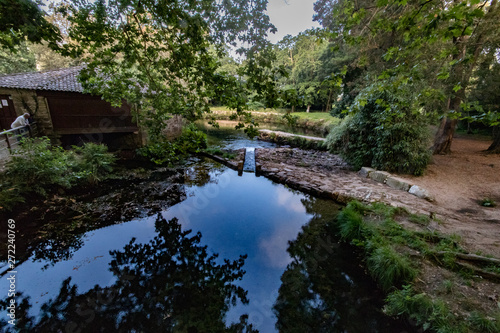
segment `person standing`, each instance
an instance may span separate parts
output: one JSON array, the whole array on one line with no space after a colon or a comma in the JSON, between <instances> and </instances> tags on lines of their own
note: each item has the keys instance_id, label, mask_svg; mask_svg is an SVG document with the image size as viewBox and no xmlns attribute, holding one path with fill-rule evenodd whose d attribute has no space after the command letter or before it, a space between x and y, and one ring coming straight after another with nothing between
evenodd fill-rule
<instances>
[{"instance_id":1,"label":"person standing","mask_svg":"<svg viewBox=\"0 0 500 333\"><path fill-rule=\"evenodd\" d=\"M16 118L16 120L11 124L11 128L13 129L19 127L23 127L27 125L29 125L29 121L30 115L29 113L26 113Z\"/></svg>"}]
</instances>

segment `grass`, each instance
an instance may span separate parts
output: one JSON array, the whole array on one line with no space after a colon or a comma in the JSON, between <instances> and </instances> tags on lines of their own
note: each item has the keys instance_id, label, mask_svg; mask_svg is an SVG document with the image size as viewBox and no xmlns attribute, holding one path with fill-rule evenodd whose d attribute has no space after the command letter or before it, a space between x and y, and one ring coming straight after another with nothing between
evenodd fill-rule
<instances>
[{"instance_id":1,"label":"grass","mask_svg":"<svg viewBox=\"0 0 500 333\"><path fill-rule=\"evenodd\" d=\"M492 318L476 311L475 307L461 308L470 314L464 317L457 315L448 307L444 301L435 295L431 297L424 292L418 292L414 285L419 272L419 268L423 260L429 260L438 265L457 272L458 276L467 273L456 265L456 253L464 251L459 245L460 237L453 235L445 235L432 231L414 231L403 228L397 221L403 219L424 226L431 222L429 217L414 215L404 209L391 207L380 203L366 205L352 200L337 216L337 231L341 239L361 248L364 252L368 270L370 274L384 291L391 291L387 297L384 312L393 316L403 316L423 328L424 331L437 332L487 332L500 333L500 313ZM439 288L441 297L452 294L455 289L451 280L444 280ZM494 265L485 269L495 272L500 268Z\"/></svg>"},{"instance_id":2,"label":"grass","mask_svg":"<svg viewBox=\"0 0 500 333\"><path fill-rule=\"evenodd\" d=\"M496 207L497 204L496 203L493 199L487 198L483 198L483 199L479 201L479 204L484 207Z\"/></svg>"},{"instance_id":3,"label":"grass","mask_svg":"<svg viewBox=\"0 0 500 333\"><path fill-rule=\"evenodd\" d=\"M293 126L300 128L305 128L320 133L328 132L331 127L340 123L340 119L332 116L326 112L291 112ZM288 112L284 109L268 109L253 110L253 118L258 122L282 124L283 125L290 125L290 123L282 117ZM229 116L227 113L235 111L222 106L215 107L211 107L211 111L217 112L223 112L224 114L213 114L211 115L220 120L226 120Z\"/></svg>"},{"instance_id":4,"label":"grass","mask_svg":"<svg viewBox=\"0 0 500 333\"><path fill-rule=\"evenodd\" d=\"M293 116L297 116L299 119L318 120L322 120L334 122L338 122L339 118L334 117L329 114L330 113L324 112L308 112L310 113L304 112L295 112L290 114Z\"/></svg>"},{"instance_id":5,"label":"grass","mask_svg":"<svg viewBox=\"0 0 500 333\"><path fill-rule=\"evenodd\" d=\"M417 276L417 270L413 267L409 258L398 253L389 245L385 245L377 248L370 255L367 262L370 273L376 279L383 290L387 291L395 287L400 287L402 284L410 282Z\"/></svg>"}]
</instances>

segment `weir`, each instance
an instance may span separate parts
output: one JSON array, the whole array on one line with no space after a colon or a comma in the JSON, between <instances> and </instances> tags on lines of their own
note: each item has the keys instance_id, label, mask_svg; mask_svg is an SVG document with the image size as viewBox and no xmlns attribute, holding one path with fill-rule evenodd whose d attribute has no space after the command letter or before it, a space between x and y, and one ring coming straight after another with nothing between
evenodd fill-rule
<instances>
[{"instance_id":1,"label":"weir","mask_svg":"<svg viewBox=\"0 0 500 333\"><path fill-rule=\"evenodd\" d=\"M243 171L248 172L255 172L255 147L246 147L245 160L243 168Z\"/></svg>"}]
</instances>

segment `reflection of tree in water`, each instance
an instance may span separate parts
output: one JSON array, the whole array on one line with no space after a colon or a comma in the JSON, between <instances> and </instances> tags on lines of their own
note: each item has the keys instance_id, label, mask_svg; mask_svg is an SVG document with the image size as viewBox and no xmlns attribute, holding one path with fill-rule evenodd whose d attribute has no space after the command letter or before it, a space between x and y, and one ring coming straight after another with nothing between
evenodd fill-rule
<instances>
[{"instance_id":1,"label":"reflection of tree in water","mask_svg":"<svg viewBox=\"0 0 500 333\"><path fill-rule=\"evenodd\" d=\"M317 207L322 204L314 199L302 202L308 211L313 208L317 213L308 225L304 226L296 241L290 243L288 251L293 259L282 276L282 284L279 291L279 295L274 307L274 311L278 319L276 326L280 332L401 332L406 329L400 329L399 325L383 315L381 311L383 295L379 292L375 284L356 263L358 259L353 248L338 243L334 235L336 234L335 220L332 216L332 211L325 207Z\"/></svg>"},{"instance_id":2,"label":"reflection of tree in water","mask_svg":"<svg viewBox=\"0 0 500 333\"><path fill-rule=\"evenodd\" d=\"M224 260L223 264L216 264L217 255L208 254L207 247L200 245L201 233L188 237L189 231L183 231L175 218L168 221L158 215L156 227L159 234L148 244L136 244L133 239L122 251L111 251L113 258L110 264L110 269L118 279L113 286L107 287L96 286L85 294L77 295L77 286L70 284L70 278L65 281L57 297L42 306L39 322L28 314L29 304L27 299L16 309L17 329L32 332L131 332L234 332L253 331L250 325L246 323L246 317L242 316L241 322L229 328L225 328L224 317L230 305L240 301L247 304L246 291L233 283L241 279L245 273L242 269L246 255L234 261ZM10 326L3 319L1 325L5 328Z\"/></svg>"},{"instance_id":3,"label":"reflection of tree in water","mask_svg":"<svg viewBox=\"0 0 500 333\"><path fill-rule=\"evenodd\" d=\"M216 184L221 176L227 168L221 164L213 161L205 157L205 163L196 163L187 168L185 172L185 184L188 185L203 186L212 183Z\"/></svg>"}]
</instances>

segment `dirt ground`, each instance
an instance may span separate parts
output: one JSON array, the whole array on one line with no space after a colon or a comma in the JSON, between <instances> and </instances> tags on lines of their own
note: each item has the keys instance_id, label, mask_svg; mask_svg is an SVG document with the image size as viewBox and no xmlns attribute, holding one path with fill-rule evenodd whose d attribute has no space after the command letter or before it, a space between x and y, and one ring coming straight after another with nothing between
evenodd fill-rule
<instances>
[{"instance_id":1,"label":"dirt ground","mask_svg":"<svg viewBox=\"0 0 500 333\"><path fill-rule=\"evenodd\" d=\"M491 140L465 135L455 137L452 146L452 153L448 155L435 155L425 174L421 177L401 176L415 184L427 189L436 199L434 204L449 211L451 215L459 218L453 223L445 223L446 233L456 233L466 238L466 243L473 245L475 251L500 257L500 239L494 239L484 242L487 237L499 233L500 229L500 154L488 154L484 151L490 146ZM480 202L486 199L492 200L496 203L496 207L483 207Z\"/></svg>"}]
</instances>

